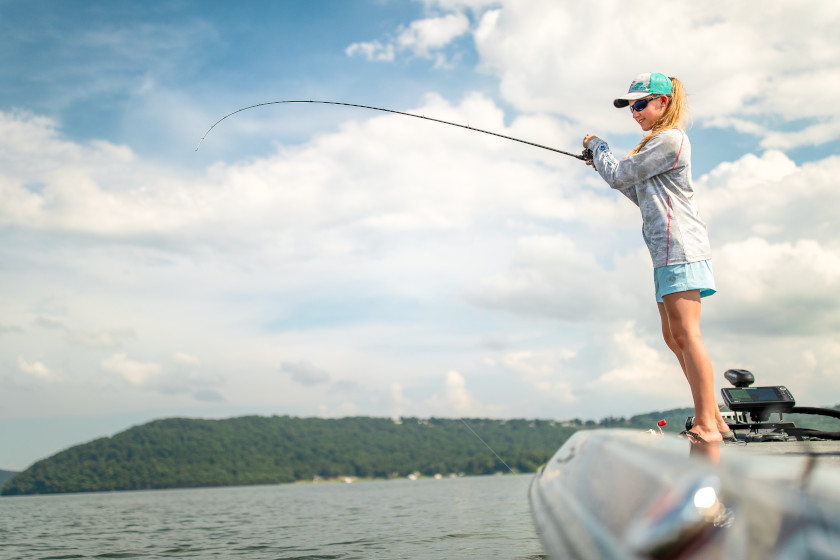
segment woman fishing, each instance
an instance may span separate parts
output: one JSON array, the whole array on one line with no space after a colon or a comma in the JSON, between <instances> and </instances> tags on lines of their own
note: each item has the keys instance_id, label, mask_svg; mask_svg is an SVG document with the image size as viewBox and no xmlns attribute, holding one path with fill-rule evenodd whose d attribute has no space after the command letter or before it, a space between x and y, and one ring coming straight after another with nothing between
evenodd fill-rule
<instances>
[{"instance_id":1,"label":"woman fishing","mask_svg":"<svg viewBox=\"0 0 840 560\"><path fill-rule=\"evenodd\" d=\"M605 141L591 134L584 136L583 145L594 155L591 164L609 185L623 194L641 209L643 224L643 236L653 262L656 299L665 343L676 356L688 381L694 401L695 417L693 428L685 433L693 443L718 442L733 435L720 413L715 397L712 364L702 338L700 329L701 299L715 293L709 240L706 227L695 204L691 173L689 140L684 130L687 109L685 91L680 81L657 72L636 76L626 94L614 100L614 107L621 108L630 107L630 114L647 134L630 154L622 159L616 158Z\"/></svg>"}]
</instances>

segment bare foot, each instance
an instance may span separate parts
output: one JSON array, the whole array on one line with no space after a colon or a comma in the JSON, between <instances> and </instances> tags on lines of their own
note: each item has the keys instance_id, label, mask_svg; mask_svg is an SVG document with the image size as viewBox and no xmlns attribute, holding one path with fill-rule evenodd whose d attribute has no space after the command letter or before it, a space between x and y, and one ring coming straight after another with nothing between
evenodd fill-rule
<instances>
[{"instance_id":1,"label":"bare foot","mask_svg":"<svg viewBox=\"0 0 840 560\"><path fill-rule=\"evenodd\" d=\"M723 438L717 426L707 426L695 423L691 430L686 434L694 443L714 443L721 442Z\"/></svg>"},{"instance_id":2,"label":"bare foot","mask_svg":"<svg viewBox=\"0 0 840 560\"><path fill-rule=\"evenodd\" d=\"M718 409L716 416L716 421L717 431L721 434L727 433L727 432L731 431L729 426L723 419ZM694 428L696 419L689 424L692 426L691 430L694 431Z\"/></svg>"}]
</instances>

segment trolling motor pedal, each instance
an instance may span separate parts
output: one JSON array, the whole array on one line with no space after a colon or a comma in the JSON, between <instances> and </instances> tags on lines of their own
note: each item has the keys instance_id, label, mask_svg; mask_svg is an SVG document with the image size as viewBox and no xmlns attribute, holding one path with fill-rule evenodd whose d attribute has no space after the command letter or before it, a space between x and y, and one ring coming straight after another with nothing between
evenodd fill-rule
<instances>
[{"instance_id":1,"label":"trolling motor pedal","mask_svg":"<svg viewBox=\"0 0 840 560\"><path fill-rule=\"evenodd\" d=\"M747 387L753 384L755 380L754 376L750 371L742 369L729 369L724 373L724 377L735 387Z\"/></svg>"}]
</instances>

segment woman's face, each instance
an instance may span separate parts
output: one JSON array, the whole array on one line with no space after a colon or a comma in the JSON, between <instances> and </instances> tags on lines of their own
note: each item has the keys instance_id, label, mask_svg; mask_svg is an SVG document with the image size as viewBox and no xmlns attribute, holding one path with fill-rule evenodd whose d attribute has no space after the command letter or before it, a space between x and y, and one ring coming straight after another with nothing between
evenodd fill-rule
<instances>
[{"instance_id":1,"label":"woman's face","mask_svg":"<svg viewBox=\"0 0 840 560\"><path fill-rule=\"evenodd\" d=\"M646 106L642 109L637 111L636 108L637 104L641 105L644 103L635 102L630 105L631 114L640 126L644 132L650 131L654 125L663 115L667 106L669 100L666 95L645 98L640 101L647 100Z\"/></svg>"}]
</instances>

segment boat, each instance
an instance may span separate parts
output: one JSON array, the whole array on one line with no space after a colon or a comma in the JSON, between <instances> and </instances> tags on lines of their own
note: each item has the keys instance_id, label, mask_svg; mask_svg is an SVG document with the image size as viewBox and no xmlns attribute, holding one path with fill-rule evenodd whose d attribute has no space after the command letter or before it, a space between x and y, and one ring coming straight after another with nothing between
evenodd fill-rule
<instances>
[{"instance_id":1,"label":"boat","mask_svg":"<svg viewBox=\"0 0 840 560\"><path fill-rule=\"evenodd\" d=\"M528 490L532 517L547 557L554 559L698 559L702 558L759 559L840 558L840 434L800 428L783 418L785 413L823 414L840 418L840 411L797 407L787 388L750 387L753 375L745 370L728 370L726 376L736 388L721 390L729 410L724 413L737 438L731 444L703 444L655 429L646 432L623 429L582 430L573 435L537 474ZM694 418L688 418L685 424L689 429Z\"/></svg>"}]
</instances>

